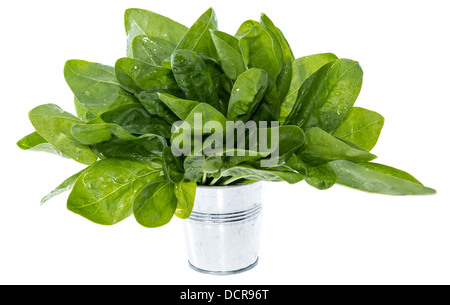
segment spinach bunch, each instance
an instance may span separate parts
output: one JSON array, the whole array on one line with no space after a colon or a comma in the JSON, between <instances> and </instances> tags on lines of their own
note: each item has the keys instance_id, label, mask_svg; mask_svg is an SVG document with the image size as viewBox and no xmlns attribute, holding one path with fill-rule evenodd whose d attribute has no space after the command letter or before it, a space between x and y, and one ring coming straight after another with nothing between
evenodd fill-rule
<instances>
[{"instance_id":1,"label":"spinach bunch","mask_svg":"<svg viewBox=\"0 0 450 305\"><path fill-rule=\"evenodd\" d=\"M233 35L219 31L214 11L210 8L189 28L161 15L143 9L128 9L125 13L125 25L127 36L127 57L118 59L114 67L81 60L68 60L64 68L64 76L74 95L76 117L53 104L40 105L29 112L29 118L36 131L19 140L18 146L26 150L51 152L89 166L70 177L42 199L42 203L67 190L72 189L67 204L68 209L98 224L112 225L133 214L138 223L146 227L157 227L168 223L174 215L186 219L192 211L197 185L224 185L250 183L256 181L284 181L293 184L303 180L317 189L327 189L336 183L369 192L393 195L431 194L435 192L404 171L370 161L377 157L369 152L376 144L385 119L377 112L353 106L361 89L363 73L358 62L328 53L296 58L283 34L266 15L262 14L260 21L246 20ZM279 134L278 156L267 166L261 166L261 161L269 159L270 154L252 150L249 145L232 149L224 148L209 156L199 149L189 156L176 156L171 149L174 143L188 140L181 132L183 126L194 127L194 115L201 115L203 126L212 121L218 122L224 130L228 121L280 122L279 126L258 128L258 132ZM193 139L193 146L207 143L210 132L202 126L201 137ZM172 125L181 119L182 124L173 130Z\"/></svg>"}]
</instances>

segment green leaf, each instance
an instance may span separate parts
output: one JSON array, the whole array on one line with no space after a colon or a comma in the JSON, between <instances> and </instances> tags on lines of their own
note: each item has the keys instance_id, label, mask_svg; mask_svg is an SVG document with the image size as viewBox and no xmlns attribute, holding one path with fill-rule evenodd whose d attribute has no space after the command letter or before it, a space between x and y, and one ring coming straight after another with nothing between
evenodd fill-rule
<instances>
[{"instance_id":1,"label":"green leaf","mask_svg":"<svg viewBox=\"0 0 450 305\"><path fill-rule=\"evenodd\" d=\"M121 87L116 78L114 68L106 65L79 60L70 60L66 62L64 69L64 78L80 104L87 110L97 115L110 110L118 106L128 104L136 102L131 94L127 92Z\"/></svg>"},{"instance_id":2,"label":"green leaf","mask_svg":"<svg viewBox=\"0 0 450 305\"><path fill-rule=\"evenodd\" d=\"M153 37L148 37L144 35L139 35L134 38L132 44L132 57L136 59L140 60L148 64L157 66L161 66L163 61L170 57L175 49L176 45L162 39Z\"/></svg>"},{"instance_id":3,"label":"green leaf","mask_svg":"<svg viewBox=\"0 0 450 305\"><path fill-rule=\"evenodd\" d=\"M143 226L149 228L153 228L162 226L168 223L172 218L177 207L177 198L175 194L174 185L163 177L159 177L151 181L142 189L136 197L133 204L133 211L136 221Z\"/></svg>"},{"instance_id":4,"label":"green leaf","mask_svg":"<svg viewBox=\"0 0 450 305\"><path fill-rule=\"evenodd\" d=\"M197 184L194 182L190 182L182 181L175 185L175 194L177 198L177 205L175 213L176 216L182 219L187 219L190 215L193 209L194 205L196 190Z\"/></svg>"},{"instance_id":5,"label":"green leaf","mask_svg":"<svg viewBox=\"0 0 450 305\"><path fill-rule=\"evenodd\" d=\"M251 117L264 96L268 85L268 75L264 70L253 68L246 71L239 76L234 85L232 90L228 108L227 118L230 120L247 122Z\"/></svg>"},{"instance_id":6,"label":"green leaf","mask_svg":"<svg viewBox=\"0 0 450 305\"><path fill-rule=\"evenodd\" d=\"M362 83L362 70L357 62L347 59L338 59L327 64L321 68L307 79L301 86L297 100L291 112L284 123L287 125L297 125L305 130L314 127L319 127L328 132L334 130L345 118L352 107L360 91Z\"/></svg>"},{"instance_id":7,"label":"green leaf","mask_svg":"<svg viewBox=\"0 0 450 305\"><path fill-rule=\"evenodd\" d=\"M192 137L195 135L205 135L209 134L208 129L205 125L217 122L224 133L226 129L226 118L215 108L208 104L201 103L195 107L180 126L172 133L171 140L172 146L177 146L181 143L191 143L191 147L195 150L190 152L194 154L200 153L203 148L203 142L201 138ZM183 148L183 152L185 152L184 147Z\"/></svg>"},{"instance_id":8,"label":"green leaf","mask_svg":"<svg viewBox=\"0 0 450 305\"><path fill-rule=\"evenodd\" d=\"M131 105L127 105L116 108L101 115L101 119L105 122L119 125L130 133L137 135L153 134L167 138L169 138L171 133L171 125L162 119L149 114L144 107L139 104L135 104Z\"/></svg>"},{"instance_id":9,"label":"green leaf","mask_svg":"<svg viewBox=\"0 0 450 305\"><path fill-rule=\"evenodd\" d=\"M159 90L171 92L177 92L179 89L171 70L169 69L157 66L151 65L137 59L127 58L120 58L115 65L115 71L117 79L123 88L138 95L143 91L154 91Z\"/></svg>"},{"instance_id":10,"label":"green leaf","mask_svg":"<svg viewBox=\"0 0 450 305\"><path fill-rule=\"evenodd\" d=\"M210 7L206 12L201 15L191 27L181 40L177 47L177 50L185 49L186 50L190 50L204 54L211 57L215 58L215 51L211 36L210 30L217 30L217 19L214 10Z\"/></svg>"},{"instance_id":11,"label":"green leaf","mask_svg":"<svg viewBox=\"0 0 450 305\"><path fill-rule=\"evenodd\" d=\"M137 194L149 183L154 180L160 175L160 171L149 166L149 164L135 161L115 159L105 159L97 162L80 175L76 181L67 203L67 208L71 211L80 215L96 223L106 225L112 225L130 216L133 210L133 202Z\"/></svg>"},{"instance_id":12,"label":"green leaf","mask_svg":"<svg viewBox=\"0 0 450 305\"><path fill-rule=\"evenodd\" d=\"M182 120L186 120L187 116L191 113L194 108L199 105L199 102L195 101L187 100L179 98L169 94L161 93L157 93L160 100L161 101L176 115Z\"/></svg>"},{"instance_id":13,"label":"green leaf","mask_svg":"<svg viewBox=\"0 0 450 305\"><path fill-rule=\"evenodd\" d=\"M373 160L376 156L365 150L351 146L327 133L318 127L313 127L305 132L305 143L300 152L301 158L305 161L315 163L324 163L324 161L342 160L355 161L368 161Z\"/></svg>"},{"instance_id":14,"label":"green leaf","mask_svg":"<svg viewBox=\"0 0 450 305\"><path fill-rule=\"evenodd\" d=\"M280 113L280 108L281 104L279 99L276 85L273 80L269 78L268 86L265 94L262 101L257 108L251 119L256 122L273 121L277 121Z\"/></svg>"},{"instance_id":15,"label":"green leaf","mask_svg":"<svg viewBox=\"0 0 450 305\"><path fill-rule=\"evenodd\" d=\"M324 190L330 188L335 184L337 180L337 176L329 164L324 164L317 166L308 168L307 175L304 180L310 185L320 190Z\"/></svg>"},{"instance_id":16,"label":"green leaf","mask_svg":"<svg viewBox=\"0 0 450 305\"><path fill-rule=\"evenodd\" d=\"M193 51L187 50L177 50L172 54L171 63L174 76L179 86L186 94L187 99L194 100L203 103L207 103L218 109L219 105L219 100L216 92L214 83L205 63L201 57Z\"/></svg>"},{"instance_id":17,"label":"green leaf","mask_svg":"<svg viewBox=\"0 0 450 305\"><path fill-rule=\"evenodd\" d=\"M405 172L397 170L397 169L373 163L369 166L365 163L366 166L343 160L337 160L329 163L337 175L337 183L353 188L369 192L391 195L426 195L435 194L436 190L423 186L422 184L411 181L410 175L408 173L405 180Z\"/></svg>"},{"instance_id":18,"label":"green leaf","mask_svg":"<svg viewBox=\"0 0 450 305\"><path fill-rule=\"evenodd\" d=\"M139 101L145 108L149 113L163 119L168 123L172 125L174 122L178 121L178 118L169 107L167 107L163 101L159 98L159 93L155 92L147 92L143 91L139 96Z\"/></svg>"},{"instance_id":19,"label":"green leaf","mask_svg":"<svg viewBox=\"0 0 450 305\"><path fill-rule=\"evenodd\" d=\"M78 178L86 169L83 169L83 170L75 174L68 178L64 181L48 194L41 199L41 205L42 205L49 200L58 195L68 190L72 189L73 186Z\"/></svg>"},{"instance_id":20,"label":"green leaf","mask_svg":"<svg viewBox=\"0 0 450 305\"><path fill-rule=\"evenodd\" d=\"M285 97L281 106L280 122L283 123L287 117L290 113L297 99L298 94L301 86L307 78L308 78L319 69L326 64L339 58L331 53L324 53L322 54L318 54L302 57L295 60L292 64L292 75L288 91L286 97Z\"/></svg>"},{"instance_id":21,"label":"green leaf","mask_svg":"<svg viewBox=\"0 0 450 305\"><path fill-rule=\"evenodd\" d=\"M195 182L199 181L203 176L204 175L203 168L204 156L187 156L184 161L185 175L185 179Z\"/></svg>"},{"instance_id":22,"label":"green leaf","mask_svg":"<svg viewBox=\"0 0 450 305\"><path fill-rule=\"evenodd\" d=\"M22 149L24 150L33 151L45 152L54 154L65 158L68 158L46 140L36 132L34 132L24 137L17 142L17 146Z\"/></svg>"},{"instance_id":23,"label":"green leaf","mask_svg":"<svg viewBox=\"0 0 450 305\"><path fill-rule=\"evenodd\" d=\"M167 41L173 45L177 45L188 30L188 28L168 18L147 10L132 8L125 11L125 27L127 35L127 56L131 57L133 53L132 50L132 42L136 36L143 35Z\"/></svg>"},{"instance_id":24,"label":"green leaf","mask_svg":"<svg viewBox=\"0 0 450 305\"><path fill-rule=\"evenodd\" d=\"M282 68L282 64L280 61L280 49L278 41L274 42L270 34L259 26L254 26L250 31L241 38L239 42L244 61L248 68L257 68L265 70L274 81L276 80Z\"/></svg>"},{"instance_id":25,"label":"green leaf","mask_svg":"<svg viewBox=\"0 0 450 305\"><path fill-rule=\"evenodd\" d=\"M215 30L210 32L211 33L218 57L218 60L224 72L230 79L235 80L246 70L246 66L240 50L239 44L239 40L235 37L228 34L220 31Z\"/></svg>"},{"instance_id":26,"label":"green leaf","mask_svg":"<svg viewBox=\"0 0 450 305\"><path fill-rule=\"evenodd\" d=\"M156 159L161 159L162 153L166 143L158 137L152 136L147 137L141 137L135 140L129 141L130 140L113 139L109 141L100 143L90 146L93 152L102 159L115 158L127 159L144 162L151 162Z\"/></svg>"},{"instance_id":27,"label":"green leaf","mask_svg":"<svg viewBox=\"0 0 450 305\"><path fill-rule=\"evenodd\" d=\"M89 165L95 162L97 158L87 146L80 143L72 136L71 131L72 126L79 124L84 124L84 122L53 104L44 104L36 107L29 112L29 118L36 131L49 143L64 155L71 158L80 163Z\"/></svg>"},{"instance_id":28,"label":"green leaf","mask_svg":"<svg viewBox=\"0 0 450 305\"><path fill-rule=\"evenodd\" d=\"M80 103L76 97L74 97L74 105L77 116L78 117L85 121L88 121L96 118L96 115Z\"/></svg>"},{"instance_id":29,"label":"green leaf","mask_svg":"<svg viewBox=\"0 0 450 305\"><path fill-rule=\"evenodd\" d=\"M366 150L370 151L375 145L379 137L382 128L384 124L384 117L373 111L358 107L353 107L346 118L340 123L332 133L332 135L343 140L349 141Z\"/></svg>"},{"instance_id":30,"label":"green leaf","mask_svg":"<svg viewBox=\"0 0 450 305\"><path fill-rule=\"evenodd\" d=\"M295 58L294 57L291 47L282 33L265 14L261 14L260 26L270 34L276 46L277 42L280 47L278 53L279 60L282 67L280 72L276 80L276 84L278 93L278 97L280 101L283 101L286 96L288 92L292 76L292 64Z\"/></svg>"},{"instance_id":31,"label":"green leaf","mask_svg":"<svg viewBox=\"0 0 450 305\"><path fill-rule=\"evenodd\" d=\"M273 168L263 169L256 168L249 165L241 165L232 167L221 172L221 177L231 176L231 178L224 183L229 184L240 179L256 180L273 181L285 181L291 184L295 184L303 179L303 177L301 174L291 171L288 167L282 166L277 167Z\"/></svg>"},{"instance_id":32,"label":"green leaf","mask_svg":"<svg viewBox=\"0 0 450 305\"><path fill-rule=\"evenodd\" d=\"M259 25L259 22L254 20L247 20L241 24L236 34L235 33L235 37L239 39L246 35L252 28Z\"/></svg>"},{"instance_id":33,"label":"green leaf","mask_svg":"<svg viewBox=\"0 0 450 305\"><path fill-rule=\"evenodd\" d=\"M173 183L178 183L182 181L184 177L184 172L185 172L183 163L184 159L180 156L174 156L172 152L170 147L166 146L163 152L163 170L166 178Z\"/></svg>"}]
</instances>

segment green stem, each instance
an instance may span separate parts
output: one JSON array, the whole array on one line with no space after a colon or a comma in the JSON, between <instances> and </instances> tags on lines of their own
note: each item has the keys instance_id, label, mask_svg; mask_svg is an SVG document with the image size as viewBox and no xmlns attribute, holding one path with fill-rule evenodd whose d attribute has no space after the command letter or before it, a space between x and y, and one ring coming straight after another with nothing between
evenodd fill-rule
<instances>
[{"instance_id":1,"label":"green stem","mask_svg":"<svg viewBox=\"0 0 450 305\"><path fill-rule=\"evenodd\" d=\"M213 185L222 178L220 177L216 178L214 178L209 185Z\"/></svg>"},{"instance_id":2,"label":"green stem","mask_svg":"<svg viewBox=\"0 0 450 305\"><path fill-rule=\"evenodd\" d=\"M202 179L202 184L204 185L206 183L207 175L205 172Z\"/></svg>"},{"instance_id":3,"label":"green stem","mask_svg":"<svg viewBox=\"0 0 450 305\"><path fill-rule=\"evenodd\" d=\"M242 178L240 177L232 177L226 180L222 183L220 184L224 186L227 185L228 185Z\"/></svg>"}]
</instances>

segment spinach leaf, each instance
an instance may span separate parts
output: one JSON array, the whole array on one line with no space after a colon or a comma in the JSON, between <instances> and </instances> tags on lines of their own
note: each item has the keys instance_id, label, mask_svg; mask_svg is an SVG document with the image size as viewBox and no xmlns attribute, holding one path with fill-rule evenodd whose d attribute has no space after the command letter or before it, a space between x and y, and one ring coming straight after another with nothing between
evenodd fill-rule
<instances>
[{"instance_id":1,"label":"spinach leaf","mask_svg":"<svg viewBox=\"0 0 450 305\"><path fill-rule=\"evenodd\" d=\"M96 115L80 103L76 97L74 97L74 105L77 117L78 117L85 121L88 121L96 118Z\"/></svg>"},{"instance_id":2,"label":"spinach leaf","mask_svg":"<svg viewBox=\"0 0 450 305\"><path fill-rule=\"evenodd\" d=\"M217 30L217 19L214 10L210 7L206 12L201 15L191 27L185 35L177 46L177 50L185 49L190 50L204 54L211 57L216 58L215 53L215 49L212 40L210 30Z\"/></svg>"},{"instance_id":3,"label":"spinach leaf","mask_svg":"<svg viewBox=\"0 0 450 305\"><path fill-rule=\"evenodd\" d=\"M175 185L175 194L177 198L177 205L175 213L176 216L182 219L187 219L190 215L193 209L195 198L197 184L194 182L181 181Z\"/></svg>"},{"instance_id":4,"label":"spinach leaf","mask_svg":"<svg viewBox=\"0 0 450 305\"><path fill-rule=\"evenodd\" d=\"M330 188L335 184L337 180L337 176L332 167L328 164L323 164L318 166L308 168L308 172L306 178L305 176L305 181L310 185L320 190L324 190Z\"/></svg>"},{"instance_id":5,"label":"spinach leaf","mask_svg":"<svg viewBox=\"0 0 450 305\"><path fill-rule=\"evenodd\" d=\"M212 39L214 43L216 50L219 62L224 72L231 80L235 80L246 70L246 66L240 50L239 44L239 40L235 37L223 32L216 30L211 31Z\"/></svg>"},{"instance_id":6,"label":"spinach leaf","mask_svg":"<svg viewBox=\"0 0 450 305\"><path fill-rule=\"evenodd\" d=\"M186 179L190 181L195 182L199 181L204 175L203 166L204 160L204 156L187 156L184 161L185 175L185 179Z\"/></svg>"},{"instance_id":7,"label":"spinach leaf","mask_svg":"<svg viewBox=\"0 0 450 305\"><path fill-rule=\"evenodd\" d=\"M68 190L72 189L73 186L78 178L86 169L83 169L83 170L75 174L68 178L64 181L48 194L41 199L41 205L42 205L49 200L54 197Z\"/></svg>"},{"instance_id":8,"label":"spinach leaf","mask_svg":"<svg viewBox=\"0 0 450 305\"><path fill-rule=\"evenodd\" d=\"M246 71L239 76L234 85L231 94L230 100L228 106L227 118L231 120L247 122L253 114L265 94L268 84L268 75L264 70L253 68Z\"/></svg>"},{"instance_id":9,"label":"spinach leaf","mask_svg":"<svg viewBox=\"0 0 450 305\"><path fill-rule=\"evenodd\" d=\"M382 128L384 124L384 117L373 111L358 107L353 107L346 118L340 123L332 133L332 135L343 140L349 141L366 150L370 151L375 145L379 137Z\"/></svg>"},{"instance_id":10,"label":"spinach leaf","mask_svg":"<svg viewBox=\"0 0 450 305\"><path fill-rule=\"evenodd\" d=\"M278 41L275 42L269 33L260 26L255 26L241 38L240 37L239 43L243 58L245 63L248 68L257 68L265 70L274 81L276 80L282 68L282 65L280 61L282 56L280 47Z\"/></svg>"},{"instance_id":11,"label":"spinach leaf","mask_svg":"<svg viewBox=\"0 0 450 305\"><path fill-rule=\"evenodd\" d=\"M365 162L364 165L343 160L330 162L330 165L337 174L337 183L353 188L369 192L391 195L423 195L436 194L435 190L424 186L415 179L411 179L410 175L394 168L374 163L368 165Z\"/></svg>"},{"instance_id":12,"label":"spinach leaf","mask_svg":"<svg viewBox=\"0 0 450 305\"><path fill-rule=\"evenodd\" d=\"M173 45L177 45L188 30L188 28L168 18L147 10L133 8L125 10L125 27L127 35L127 56L131 58L133 54L132 49L132 42L136 36L143 35L163 40Z\"/></svg>"},{"instance_id":13,"label":"spinach leaf","mask_svg":"<svg viewBox=\"0 0 450 305\"><path fill-rule=\"evenodd\" d=\"M84 122L53 104L44 104L36 107L29 112L29 118L36 131L49 143L64 155L71 158L80 163L89 165L95 162L97 158L87 146L80 143L72 136L71 131L72 126L79 124L84 124Z\"/></svg>"},{"instance_id":14,"label":"spinach leaf","mask_svg":"<svg viewBox=\"0 0 450 305\"><path fill-rule=\"evenodd\" d=\"M109 141L96 144L90 146L92 151L101 159L115 158L126 159L144 162L151 162L161 158L163 150L166 144L161 138L153 136L141 137L134 140L129 140L113 139Z\"/></svg>"},{"instance_id":15,"label":"spinach leaf","mask_svg":"<svg viewBox=\"0 0 450 305\"><path fill-rule=\"evenodd\" d=\"M199 105L199 102L195 101L187 100L179 98L169 94L161 93L157 93L158 95L159 100L163 102L176 116L182 120L185 120L195 107Z\"/></svg>"},{"instance_id":16,"label":"spinach leaf","mask_svg":"<svg viewBox=\"0 0 450 305\"><path fill-rule=\"evenodd\" d=\"M172 124L178 120L177 116L173 112L160 98L159 93L153 92L142 92L139 96L139 100L141 103L150 114L155 115L165 120L167 123Z\"/></svg>"},{"instance_id":17,"label":"spinach leaf","mask_svg":"<svg viewBox=\"0 0 450 305\"><path fill-rule=\"evenodd\" d=\"M187 50L177 50L172 54L171 63L174 76L179 86L186 94L187 99L198 101L202 103L206 103L211 104L214 108L219 108L219 100L216 92L214 83L205 63L201 57L193 51Z\"/></svg>"},{"instance_id":18,"label":"spinach leaf","mask_svg":"<svg viewBox=\"0 0 450 305\"><path fill-rule=\"evenodd\" d=\"M247 20L241 24L236 34L235 33L235 37L239 39L246 35L252 28L259 25L259 22L254 20Z\"/></svg>"},{"instance_id":19,"label":"spinach leaf","mask_svg":"<svg viewBox=\"0 0 450 305\"><path fill-rule=\"evenodd\" d=\"M175 49L176 45L162 39L153 37L148 37L144 35L139 35L134 38L132 42L132 57L152 65L161 66L163 61L170 57Z\"/></svg>"},{"instance_id":20,"label":"spinach leaf","mask_svg":"<svg viewBox=\"0 0 450 305\"><path fill-rule=\"evenodd\" d=\"M154 180L160 175L160 171L149 166L149 164L130 160L112 159L105 159L97 162L80 175L76 181L67 203L67 208L71 211L80 215L96 223L106 225L111 225L121 221L131 215L133 207L133 202L137 194L141 190L149 183Z\"/></svg>"},{"instance_id":21,"label":"spinach leaf","mask_svg":"<svg viewBox=\"0 0 450 305\"><path fill-rule=\"evenodd\" d=\"M303 179L303 177L301 174L293 172L283 165L274 168L262 169L256 168L250 165L241 164L241 165L229 168L221 172L221 177L232 176L224 182L224 186L225 185L232 183L240 179L256 180L271 181L285 181L291 184L295 184Z\"/></svg>"},{"instance_id":22,"label":"spinach leaf","mask_svg":"<svg viewBox=\"0 0 450 305\"><path fill-rule=\"evenodd\" d=\"M136 197L133 204L133 213L137 222L143 226L149 228L153 228L162 226L168 223L172 218L177 207L177 198L175 194L174 185L163 177L158 177L158 178L151 180L139 193Z\"/></svg>"},{"instance_id":23,"label":"spinach leaf","mask_svg":"<svg viewBox=\"0 0 450 305\"><path fill-rule=\"evenodd\" d=\"M64 154L57 149L41 136L36 132L34 132L24 137L17 142L17 146L20 148L24 150L33 151L37 151L51 153L62 157L67 158Z\"/></svg>"},{"instance_id":24,"label":"spinach leaf","mask_svg":"<svg viewBox=\"0 0 450 305\"><path fill-rule=\"evenodd\" d=\"M273 80L269 77L268 85L267 89L262 101L257 108L251 119L256 122L273 121L277 121L280 113L280 107L281 105L279 99L276 85Z\"/></svg>"},{"instance_id":25,"label":"spinach leaf","mask_svg":"<svg viewBox=\"0 0 450 305\"><path fill-rule=\"evenodd\" d=\"M281 108L280 121L282 124L290 113L297 99L298 94L301 86L307 78L308 78L319 69L326 64L330 62L338 59L338 57L331 53L325 53L321 54L318 54L302 57L295 60L292 64L292 75L287 94L283 101Z\"/></svg>"},{"instance_id":26,"label":"spinach leaf","mask_svg":"<svg viewBox=\"0 0 450 305\"><path fill-rule=\"evenodd\" d=\"M150 91L161 90L171 92L177 92L179 89L171 70L169 69L157 66L151 65L137 59L127 58L120 58L115 65L115 71L117 79L123 88L138 95L143 91Z\"/></svg>"},{"instance_id":27,"label":"spinach leaf","mask_svg":"<svg viewBox=\"0 0 450 305\"><path fill-rule=\"evenodd\" d=\"M64 69L64 76L67 83L74 94L78 102L87 110L97 115L110 110L118 106L136 102L132 95L121 87L116 78L114 68L109 66L104 65L81 60L70 60L66 62Z\"/></svg>"},{"instance_id":28,"label":"spinach leaf","mask_svg":"<svg viewBox=\"0 0 450 305\"><path fill-rule=\"evenodd\" d=\"M173 183L179 183L183 180L184 176L184 169L183 158L181 157L174 156L172 152L170 147L166 146L163 152L163 170L166 178Z\"/></svg>"},{"instance_id":29,"label":"spinach leaf","mask_svg":"<svg viewBox=\"0 0 450 305\"><path fill-rule=\"evenodd\" d=\"M360 91L362 83L362 70L357 62L347 59L338 59L325 65L307 79L301 86L297 100L291 112L284 123L287 125L297 125L306 130L313 127L319 127L328 132L334 130L337 126L347 115L354 103Z\"/></svg>"},{"instance_id":30,"label":"spinach leaf","mask_svg":"<svg viewBox=\"0 0 450 305\"><path fill-rule=\"evenodd\" d=\"M171 131L171 125L162 119L149 114L141 105L137 104L127 105L116 108L101 115L101 119L105 122L119 125L124 128L127 132L138 135L153 134L168 138L170 137Z\"/></svg>"},{"instance_id":31,"label":"spinach leaf","mask_svg":"<svg viewBox=\"0 0 450 305\"><path fill-rule=\"evenodd\" d=\"M324 161L342 160L355 161L369 161L375 159L376 156L363 149L351 146L344 142L334 137L318 127L313 127L305 132L305 143L300 152L302 159L305 161L318 164L325 163Z\"/></svg>"},{"instance_id":32,"label":"spinach leaf","mask_svg":"<svg viewBox=\"0 0 450 305\"><path fill-rule=\"evenodd\" d=\"M282 67L280 72L276 80L277 89L278 93L278 97L280 101L284 100L288 92L292 76L292 64L295 58L294 57L291 47L282 33L265 14L261 14L260 23L261 27L268 32L271 36L275 46L278 50L278 55L280 63Z\"/></svg>"}]
</instances>

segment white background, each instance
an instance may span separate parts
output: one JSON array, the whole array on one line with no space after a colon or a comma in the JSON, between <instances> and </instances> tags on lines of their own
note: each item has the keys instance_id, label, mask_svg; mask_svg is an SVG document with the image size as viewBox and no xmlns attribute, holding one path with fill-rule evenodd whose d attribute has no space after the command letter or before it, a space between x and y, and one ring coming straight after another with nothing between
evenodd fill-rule
<instances>
[{"instance_id":1,"label":"white background","mask_svg":"<svg viewBox=\"0 0 450 305\"><path fill-rule=\"evenodd\" d=\"M18 1L1 1L0 7L1 59L1 115L0 284L450 284L449 138L450 102L448 91L450 86L449 1L217 1ZM373 152L379 156L378 161L410 172L425 184L438 190L438 195L422 197L392 197L365 193L339 186L320 192L302 182L296 185L266 184L262 235L259 265L251 271L237 275L221 277L198 274L187 266L181 220L174 218L169 225L158 229L147 229L138 225L132 217L112 227L96 225L65 209L66 193L40 207L39 199L66 178L82 168L80 164L48 154L21 151L14 145L17 140L33 130L26 113L38 104L55 103L73 113L72 95L63 78L63 64L68 59L82 59L113 65L116 59L125 56L126 37L123 27L123 13L126 8L137 7L155 11L189 26L211 5L218 15L220 29L233 34L244 20L258 18L263 11L283 30L297 57L325 52L359 61L364 71L364 85L356 104L384 114L386 121L381 137Z\"/></svg>"}]
</instances>

